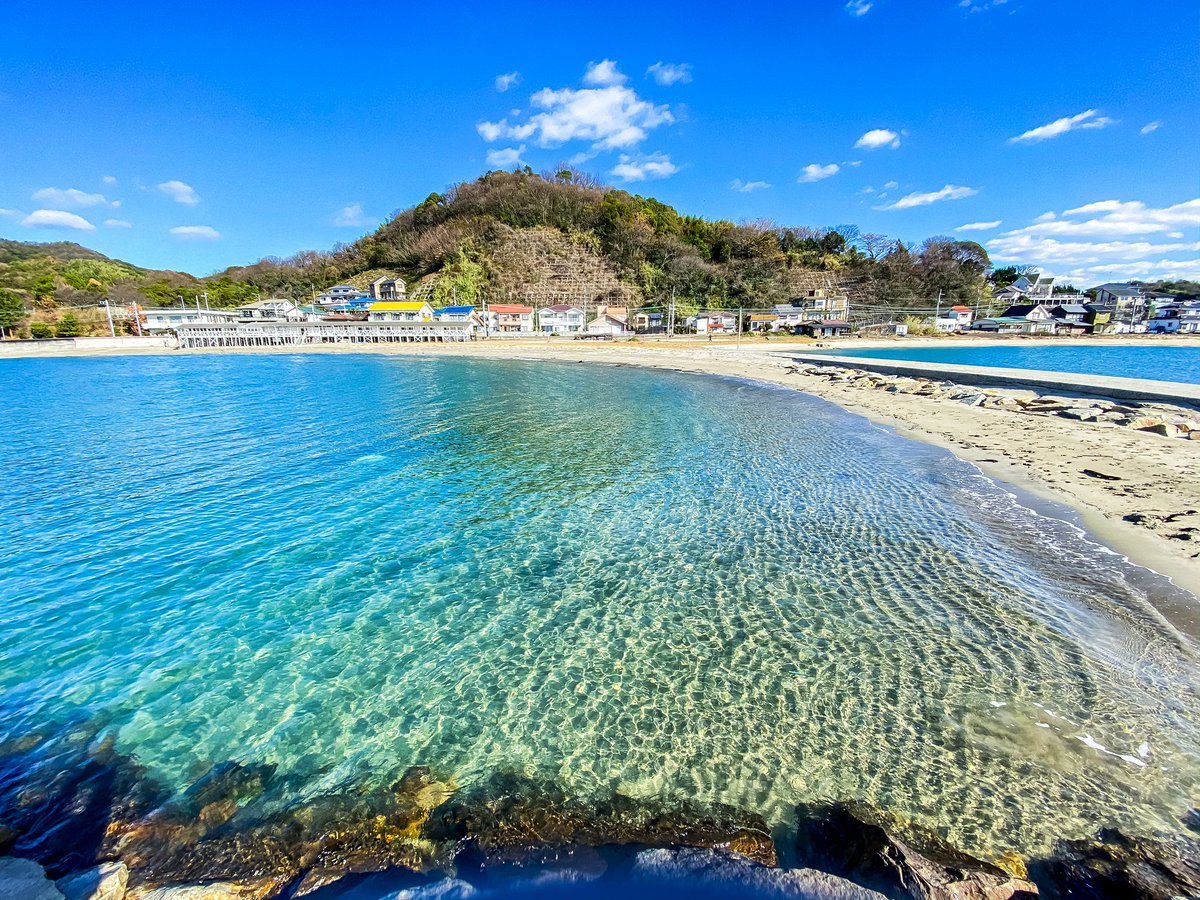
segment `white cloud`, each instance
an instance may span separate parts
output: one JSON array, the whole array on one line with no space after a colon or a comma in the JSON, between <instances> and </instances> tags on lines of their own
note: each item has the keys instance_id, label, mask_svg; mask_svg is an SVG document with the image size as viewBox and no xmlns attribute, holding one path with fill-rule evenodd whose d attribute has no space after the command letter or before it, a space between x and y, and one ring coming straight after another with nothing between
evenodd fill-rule
<instances>
[{"instance_id":1,"label":"white cloud","mask_svg":"<svg viewBox=\"0 0 1200 900\"><path fill-rule=\"evenodd\" d=\"M740 179L734 179L730 184L730 189L734 191L745 193L750 193L759 190L766 189L771 187L770 183L763 181L754 181L744 182Z\"/></svg>"},{"instance_id":2,"label":"white cloud","mask_svg":"<svg viewBox=\"0 0 1200 900\"><path fill-rule=\"evenodd\" d=\"M973 188L948 184L938 191L911 193L890 204L876 208L880 210L896 210L905 209L927 205L942 201L962 199L976 195L979 191Z\"/></svg>"},{"instance_id":3,"label":"white cloud","mask_svg":"<svg viewBox=\"0 0 1200 900\"><path fill-rule=\"evenodd\" d=\"M987 243L989 252L995 259L1023 262L1065 273L1078 284L1117 279L1200 276L1200 266L1193 257L1200 247L1200 198L1160 208L1150 207L1139 201L1104 200L1086 204L1057 214L1042 214L1030 225L1006 232ZM1188 259L1171 259L1171 255L1189 254Z\"/></svg>"},{"instance_id":4,"label":"white cloud","mask_svg":"<svg viewBox=\"0 0 1200 900\"><path fill-rule=\"evenodd\" d=\"M861 17L868 13L873 6L873 3L866 0L850 0L845 4L845 8L853 17Z\"/></svg>"},{"instance_id":5,"label":"white cloud","mask_svg":"<svg viewBox=\"0 0 1200 900\"><path fill-rule=\"evenodd\" d=\"M63 228L84 231L95 231L95 225L80 216L73 213L57 210L39 209L26 216L21 222L21 226L30 227Z\"/></svg>"},{"instance_id":6,"label":"white cloud","mask_svg":"<svg viewBox=\"0 0 1200 900\"><path fill-rule=\"evenodd\" d=\"M102 182L106 185L117 185L117 178L110 175L106 175L101 178Z\"/></svg>"},{"instance_id":7,"label":"white cloud","mask_svg":"<svg viewBox=\"0 0 1200 900\"><path fill-rule=\"evenodd\" d=\"M127 229L133 227L132 223L125 220L111 218L105 220L103 224L105 227Z\"/></svg>"},{"instance_id":8,"label":"white cloud","mask_svg":"<svg viewBox=\"0 0 1200 900\"><path fill-rule=\"evenodd\" d=\"M0 217L4 217L8 218L13 217L19 217L23 215L19 210L14 209L0 208Z\"/></svg>"},{"instance_id":9,"label":"white cloud","mask_svg":"<svg viewBox=\"0 0 1200 900\"><path fill-rule=\"evenodd\" d=\"M343 208L334 216L333 224L338 227L363 227L370 224L370 220L364 214L362 203L353 203Z\"/></svg>"},{"instance_id":10,"label":"white cloud","mask_svg":"<svg viewBox=\"0 0 1200 900\"><path fill-rule=\"evenodd\" d=\"M527 147L523 144L518 147L502 148L489 150L486 156L486 162L489 167L506 169L521 162L521 155Z\"/></svg>"},{"instance_id":11,"label":"white cloud","mask_svg":"<svg viewBox=\"0 0 1200 900\"><path fill-rule=\"evenodd\" d=\"M1155 120L1147 124L1140 129L1140 133L1143 135L1149 134L1157 130L1161 127L1162 123L1160 120Z\"/></svg>"},{"instance_id":12,"label":"white cloud","mask_svg":"<svg viewBox=\"0 0 1200 900\"><path fill-rule=\"evenodd\" d=\"M208 241L220 239L221 235L214 228L204 225L198 225L194 226L179 226L169 229L169 233L183 240L195 241L199 240Z\"/></svg>"},{"instance_id":13,"label":"white cloud","mask_svg":"<svg viewBox=\"0 0 1200 900\"><path fill-rule=\"evenodd\" d=\"M660 61L652 65L646 70L646 74L652 77L659 85L669 86L679 83L688 83L692 81L691 64L671 64Z\"/></svg>"},{"instance_id":14,"label":"white cloud","mask_svg":"<svg viewBox=\"0 0 1200 900\"><path fill-rule=\"evenodd\" d=\"M799 183L811 183L831 177L839 172L841 167L835 163L825 165L817 164L811 164L807 165L803 168L801 176L797 179Z\"/></svg>"},{"instance_id":15,"label":"white cloud","mask_svg":"<svg viewBox=\"0 0 1200 900\"><path fill-rule=\"evenodd\" d=\"M545 88L531 96L531 105L539 111L521 123L511 123L506 119L496 122L482 122L477 125L478 132L488 142L504 137L519 141L532 140L540 147L555 147L574 140L591 141L595 150L625 149L642 142L654 128L675 122L668 105L657 105L642 99L630 87L614 86L578 89L566 88L557 90Z\"/></svg>"},{"instance_id":16,"label":"white cloud","mask_svg":"<svg viewBox=\"0 0 1200 900\"><path fill-rule=\"evenodd\" d=\"M494 83L497 91L502 93L517 85L521 82L521 75L517 70L512 72L503 74L496 76Z\"/></svg>"},{"instance_id":17,"label":"white cloud","mask_svg":"<svg viewBox=\"0 0 1200 900\"><path fill-rule=\"evenodd\" d=\"M614 61L605 59L598 63L593 62L589 63L583 79L584 84L596 86L610 86L623 84L626 80L626 76L618 70Z\"/></svg>"},{"instance_id":18,"label":"white cloud","mask_svg":"<svg viewBox=\"0 0 1200 900\"><path fill-rule=\"evenodd\" d=\"M176 180L172 180L158 184L158 190L180 204L192 206L199 204L200 199L196 192L189 184Z\"/></svg>"},{"instance_id":19,"label":"white cloud","mask_svg":"<svg viewBox=\"0 0 1200 900\"><path fill-rule=\"evenodd\" d=\"M899 187L899 185L897 181L892 180L887 182L883 186L883 190L892 190Z\"/></svg>"},{"instance_id":20,"label":"white cloud","mask_svg":"<svg viewBox=\"0 0 1200 900\"><path fill-rule=\"evenodd\" d=\"M893 149L900 147L900 135L896 132L886 129L873 129L863 134L854 145L857 148L872 150L887 147Z\"/></svg>"},{"instance_id":21,"label":"white cloud","mask_svg":"<svg viewBox=\"0 0 1200 900\"><path fill-rule=\"evenodd\" d=\"M979 13L995 7L1002 6L1006 4L1009 0L984 0L984 2L976 2L976 0L960 0L958 6L965 9L971 13Z\"/></svg>"},{"instance_id":22,"label":"white cloud","mask_svg":"<svg viewBox=\"0 0 1200 900\"><path fill-rule=\"evenodd\" d=\"M1002 220L995 220L993 221L968 223L958 227L954 230L957 232L978 231L983 231L995 229L1002 224Z\"/></svg>"},{"instance_id":23,"label":"white cloud","mask_svg":"<svg viewBox=\"0 0 1200 900\"><path fill-rule=\"evenodd\" d=\"M1041 215L1029 226L1005 233L1009 237L1020 235L1067 237L1085 236L1106 239L1162 234L1183 236L1182 228L1200 228L1200 198L1161 208L1152 208L1140 201L1100 201L1064 211L1060 216L1050 213Z\"/></svg>"},{"instance_id":24,"label":"white cloud","mask_svg":"<svg viewBox=\"0 0 1200 900\"><path fill-rule=\"evenodd\" d=\"M1098 116L1097 110L1089 109L1077 115L1061 118L1047 124L1029 130L1008 140L1009 143L1035 143L1054 138L1075 130L1103 128L1115 123L1113 119L1105 116Z\"/></svg>"},{"instance_id":25,"label":"white cloud","mask_svg":"<svg viewBox=\"0 0 1200 900\"><path fill-rule=\"evenodd\" d=\"M47 187L35 191L32 195L32 199L39 202L58 207L79 208L85 208L100 205L106 203L106 199L102 194L85 192L74 188L66 189Z\"/></svg>"},{"instance_id":26,"label":"white cloud","mask_svg":"<svg viewBox=\"0 0 1200 900\"><path fill-rule=\"evenodd\" d=\"M875 193L875 187L867 185L857 193L861 195L866 195L870 194Z\"/></svg>"},{"instance_id":27,"label":"white cloud","mask_svg":"<svg viewBox=\"0 0 1200 900\"><path fill-rule=\"evenodd\" d=\"M678 172L679 168L671 162L669 155L661 152L657 152L642 156L633 156L621 153L618 164L608 174L626 181L641 181L649 179L659 179L668 177Z\"/></svg>"}]
</instances>

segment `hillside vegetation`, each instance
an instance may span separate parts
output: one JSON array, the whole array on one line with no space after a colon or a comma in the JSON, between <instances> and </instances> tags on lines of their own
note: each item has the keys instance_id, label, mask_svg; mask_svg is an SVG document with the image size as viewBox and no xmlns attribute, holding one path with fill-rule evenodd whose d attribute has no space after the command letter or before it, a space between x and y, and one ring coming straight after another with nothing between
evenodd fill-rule
<instances>
[{"instance_id":1,"label":"hillside vegetation","mask_svg":"<svg viewBox=\"0 0 1200 900\"><path fill-rule=\"evenodd\" d=\"M186 273L144 269L68 242L38 244L0 240L0 292L52 323L68 308L93 309L106 297L115 304L169 305L207 294L209 305L231 307L265 296L288 296L301 301L336 283L348 282L362 288L379 275L402 275L411 293L435 304L512 301L543 305L559 302L665 307L673 297L681 312L702 308L765 307L819 290L848 293L854 318L860 321L899 319L931 313L938 299L990 308L991 284L1006 283L1030 267L1012 266L994 271L982 245L947 237L931 237L917 246L848 225L828 227L786 227L763 221L736 223L684 215L660 201L609 187L574 169L538 174L528 169L492 173L454 186L394 215L371 234L327 251L304 251L286 259L270 258L200 279Z\"/></svg>"},{"instance_id":2,"label":"hillside vegetation","mask_svg":"<svg viewBox=\"0 0 1200 900\"><path fill-rule=\"evenodd\" d=\"M312 288L355 279L365 272L387 271L407 277L411 291L427 293L434 299L554 302L607 299L663 307L673 295L681 307L763 307L804 294L815 285L848 291L858 306L924 306L939 295L967 303L986 298L989 258L980 244L937 236L914 248L882 235L864 234L851 225L830 228L782 227L768 222L738 223L683 215L660 201L604 186L574 169L540 175L528 170L491 173L428 196L422 203L398 213L373 233L326 253L308 252L227 270L221 276L258 287L266 293L306 297Z\"/></svg>"}]
</instances>

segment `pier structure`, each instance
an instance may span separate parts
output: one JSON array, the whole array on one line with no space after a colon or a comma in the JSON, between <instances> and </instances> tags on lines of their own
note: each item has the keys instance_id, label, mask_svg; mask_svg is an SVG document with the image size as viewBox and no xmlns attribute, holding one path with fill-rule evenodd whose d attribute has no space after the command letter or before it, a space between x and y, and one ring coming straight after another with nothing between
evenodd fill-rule
<instances>
[{"instance_id":1,"label":"pier structure","mask_svg":"<svg viewBox=\"0 0 1200 900\"><path fill-rule=\"evenodd\" d=\"M473 326L466 322L385 322L363 321L337 322L279 322L251 323L186 323L176 327L180 349L267 347L347 343L364 343L464 342L475 339Z\"/></svg>"}]
</instances>

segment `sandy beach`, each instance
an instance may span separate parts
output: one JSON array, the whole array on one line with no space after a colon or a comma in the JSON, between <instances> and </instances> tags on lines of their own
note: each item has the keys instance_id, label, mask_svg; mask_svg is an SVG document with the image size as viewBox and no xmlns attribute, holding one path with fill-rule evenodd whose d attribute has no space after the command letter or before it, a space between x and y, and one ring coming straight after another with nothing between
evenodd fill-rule
<instances>
[{"instance_id":1,"label":"sandy beach","mask_svg":"<svg viewBox=\"0 0 1200 900\"><path fill-rule=\"evenodd\" d=\"M1102 542L1136 563L1166 576L1192 594L1200 595L1200 441L1169 438L1138 431L1004 409L976 407L909 394L880 391L797 373L787 350L813 350L813 342L748 340L744 342L677 339L611 343L532 340L454 344L406 344L294 347L229 352L285 353L312 352L449 355L550 360L659 368L751 379L802 391L836 403L906 437L940 446L979 467L989 477L1074 511L1083 525ZM1188 633L1200 633L1200 608L1188 601L1163 612ZM103 355L133 353L199 353L208 351L171 351L158 346L144 349L127 347L27 355ZM1105 340L1104 344L1162 342L1162 338ZM0 356L22 355L16 344L0 347ZM1200 339L1172 338L1169 344L1200 346ZM834 345L863 348L872 342ZM938 346L964 343L940 340ZM906 341L906 347L929 341Z\"/></svg>"}]
</instances>

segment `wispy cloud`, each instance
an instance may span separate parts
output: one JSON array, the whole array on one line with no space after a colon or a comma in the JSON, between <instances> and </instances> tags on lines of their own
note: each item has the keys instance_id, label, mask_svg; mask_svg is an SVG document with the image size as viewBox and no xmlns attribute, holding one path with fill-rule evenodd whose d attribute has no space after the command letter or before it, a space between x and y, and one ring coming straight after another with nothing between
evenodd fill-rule
<instances>
[{"instance_id":1,"label":"wispy cloud","mask_svg":"<svg viewBox=\"0 0 1200 900\"><path fill-rule=\"evenodd\" d=\"M582 79L585 84L595 86L609 86L622 84L627 80L626 76L617 69L617 65L613 60L605 59L600 62L590 62Z\"/></svg>"},{"instance_id":2,"label":"wispy cloud","mask_svg":"<svg viewBox=\"0 0 1200 900\"><path fill-rule=\"evenodd\" d=\"M200 199L194 188L184 182L176 180L172 180L158 184L158 190L176 202L185 205L194 206L200 204Z\"/></svg>"},{"instance_id":3,"label":"wispy cloud","mask_svg":"<svg viewBox=\"0 0 1200 900\"><path fill-rule=\"evenodd\" d=\"M209 241L218 240L221 236L217 230L207 225L193 225L191 226L179 226L169 229L169 233L181 240L194 241Z\"/></svg>"},{"instance_id":4,"label":"wispy cloud","mask_svg":"<svg viewBox=\"0 0 1200 900\"><path fill-rule=\"evenodd\" d=\"M974 0L960 0L959 7L965 9L971 13L978 13L986 11L993 8L1003 6L1007 4L1008 0Z\"/></svg>"},{"instance_id":5,"label":"wispy cloud","mask_svg":"<svg viewBox=\"0 0 1200 900\"><path fill-rule=\"evenodd\" d=\"M873 3L868 0L848 0L844 7L853 17L860 17L865 15L873 8Z\"/></svg>"},{"instance_id":6,"label":"wispy cloud","mask_svg":"<svg viewBox=\"0 0 1200 900\"><path fill-rule=\"evenodd\" d=\"M892 190L899 187L899 185L897 181L892 180L887 182L883 186L883 190Z\"/></svg>"},{"instance_id":7,"label":"wispy cloud","mask_svg":"<svg viewBox=\"0 0 1200 900\"><path fill-rule=\"evenodd\" d=\"M1009 143L1036 143L1055 138L1072 131L1103 128L1115 123L1113 119L1098 114L1097 110L1090 109L1076 115L1061 118L1049 123L1029 130L1008 140Z\"/></svg>"},{"instance_id":8,"label":"wispy cloud","mask_svg":"<svg viewBox=\"0 0 1200 900\"><path fill-rule=\"evenodd\" d=\"M887 129L873 129L863 134L855 144L855 148L871 150L885 148L896 149L901 145L900 136L897 132Z\"/></svg>"},{"instance_id":9,"label":"wispy cloud","mask_svg":"<svg viewBox=\"0 0 1200 900\"><path fill-rule=\"evenodd\" d=\"M993 221L968 223L958 227L954 230L957 232L984 231L995 229L1002 224L1002 220L995 220Z\"/></svg>"},{"instance_id":10,"label":"wispy cloud","mask_svg":"<svg viewBox=\"0 0 1200 900\"><path fill-rule=\"evenodd\" d=\"M1157 130L1162 126L1162 122L1159 120L1155 120L1143 126L1140 130L1140 134L1145 135L1149 134Z\"/></svg>"},{"instance_id":11,"label":"wispy cloud","mask_svg":"<svg viewBox=\"0 0 1200 900\"><path fill-rule=\"evenodd\" d=\"M948 184L939 190L930 192L919 192L911 193L890 204L875 208L879 210L899 210L923 206L944 201L962 199L976 195L978 190L970 187Z\"/></svg>"},{"instance_id":12,"label":"wispy cloud","mask_svg":"<svg viewBox=\"0 0 1200 900\"><path fill-rule=\"evenodd\" d=\"M646 74L654 79L659 85L669 86L679 83L688 83L692 81L691 64L672 64L659 61L652 65L646 70Z\"/></svg>"},{"instance_id":13,"label":"wispy cloud","mask_svg":"<svg viewBox=\"0 0 1200 900\"><path fill-rule=\"evenodd\" d=\"M755 191L770 188L771 184L764 181L753 181L745 182L740 179L734 179L730 184L730 189L737 192L747 193L751 193Z\"/></svg>"},{"instance_id":14,"label":"wispy cloud","mask_svg":"<svg viewBox=\"0 0 1200 900\"><path fill-rule=\"evenodd\" d=\"M60 228L89 232L97 230L93 224L77 214L59 210L40 209L31 213L21 221L21 225L27 227Z\"/></svg>"},{"instance_id":15,"label":"wispy cloud","mask_svg":"<svg viewBox=\"0 0 1200 900\"><path fill-rule=\"evenodd\" d=\"M670 159L669 155L661 152L657 152L642 156L621 155L618 164L610 171L610 175L628 182L665 178L677 173L679 169Z\"/></svg>"},{"instance_id":16,"label":"wispy cloud","mask_svg":"<svg viewBox=\"0 0 1200 900\"><path fill-rule=\"evenodd\" d=\"M353 203L342 208L333 218L333 224L338 227L365 227L371 222L364 213L362 203Z\"/></svg>"},{"instance_id":17,"label":"wispy cloud","mask_svg":"<svg viewBox=\"0 0 1200 900\"><path fill-rule=\"evenodd\" d=\"M20 210L5 208L0 208L0 217L10 218L21 217L23 214Z\"/></svg>"},{"instance_id":18,"label":"wispy cloud","mask_svg":"<svg viewBox=\"0 0 1200 900\"><path fill-rule=\"evenodd\" d=\"M1194 239L1200 228L1200 198L1162 207L1152 207L1140 201L1101 200L1063 211L1039 215L1031 225L1005 232L987 243L992 258L1035 263L1053 271L1067 273L1078 282L1109 280L1114 276L1121 278L1150 278L1167 276L1200 277L1200 267L1193 255L1200 250L1200 242ZM1188 255L1187 259L1171 259L1172 255Z\"/></svg>"},{"instance_id":19,"label":"wispy cloud","mask_svg":"<svg viewBox=\"0 0 1200 900\"><path fill-rule=\"evenodd\" d=\"M32 195L32 199L40 203L61 207L74 208L87 208L103 204L108 202L103 194L85 192L74 188L64 189L48 187L35 191Z\"/></svg>"},{"instance_id":20,"label":"wispy cloud","mask_svg":"<svg viewBox=\"0 0 1200 900\"><path fill-rule=\"evenodd\" d=\"M502 93L517 85L521 82L521 74L517 71L512 72L499 75L494 80L495 89Z\"/></svg>"},{"instance_id":21,"label":"wispy cloud","mask_svg":"<svg viewBox=\"0 0 1200 900\"><path fill-rule=\"evenodd\" d=\"M132 223L125 220L111 218L104 221L104 226L109 228L128 229L133 227Z\"/></svg>"},{"instance_id":22,"label":"wispy cloud","mask_svg":"<svg viewBox=\"0 0 1200 900\"><path fill-rule=\"evenodd\" d=\"M521 154L526 150L526 145L522 143L519 147L501 148L489 150L486 156L487 165L494 168L508 168L521 162Z\"/></svg>"},{"instance_id":23,"label":"wispy cloud","mask_svg":"<svg viewBox=\"0 0 1200 900\"><path fill-rule=\"evenodd\" d=\"M807 165L803 168L802 173L798 179L798 183L809 183L819 181L834 176L839 172L841 167L835 163L825 165L819 164L811 164Z\"/></svg>"},{"instance_id":24,"label":"wispy cloud","mask_svg":"<svg viewBox=\"0 0 1200 900\"><path fill-rule=\"evenodd\" d=\"M117 184L117 178L110 175L106 175L101 178L102 182L106 185L112 186Z\"/></svg>"}]
</instances>

